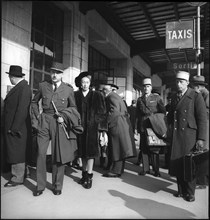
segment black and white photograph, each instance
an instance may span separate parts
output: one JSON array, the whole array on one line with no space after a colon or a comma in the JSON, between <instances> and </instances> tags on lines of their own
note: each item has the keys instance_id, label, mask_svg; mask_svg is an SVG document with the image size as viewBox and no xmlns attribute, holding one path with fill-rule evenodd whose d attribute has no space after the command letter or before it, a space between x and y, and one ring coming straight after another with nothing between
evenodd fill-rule
<instances>
[{"instance_id":1,"label":"black and white photograph","mask_svg":"<svg viewBox=\"0 0 210 220\"><path fill-rule=\"evenodd\" d=\"M130 1L19 1L1 0L1 164L1 219L209 219L209 66L210 2L152 2Z\"/></svg>"}]
</instances>

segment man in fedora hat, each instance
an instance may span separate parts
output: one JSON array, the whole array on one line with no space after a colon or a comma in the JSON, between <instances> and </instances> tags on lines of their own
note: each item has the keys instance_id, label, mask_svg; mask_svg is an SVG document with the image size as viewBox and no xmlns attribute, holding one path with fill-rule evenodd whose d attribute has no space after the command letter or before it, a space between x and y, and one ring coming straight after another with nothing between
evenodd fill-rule
<instances>
[{"instance_id":1,"label":"man in fedora hat","mask_svg":"<svg viewBox=\"0 0 210 220\"><path fill-rule=\"evenodd\" d=\"M6 148L7 156L6 154L7 161L11 166L11 172L12 176L10 180L3 186L8 187L13 187L18 185L23 184L25 175L29 174L27 168L26 163L27 159L26 156L27 148L30 147L29 144L31 127L30 110L30 102L31 104L32 93L27 81L22 77L25 75L22 71L22 67L17 65L11 65L9 71L10 72L6 72L9 76L10 82L14 86L8 93L4 101L3 121L4 127L4 137Z\"/></svg>"},{"instance_id":2,"label":"man in fedora hat","mask_svg":"<svg viewBox=\"0 0 210 220\"><path fill-rule=\"evenodd\" d=\"M184 179L184 156L192 151L196 148L201 150L204 146L204 142L206 139L206 121L207 121L205 104L201 94L192 89L188 87L189 83L190 73L183 71L179 71L176 75L176 81L177 93L172 96L171 105L170 110L167 115L168 119L168 123L170 124L172 129L171 146L171 155L170 160L169 175L176 176L177 180L178 192L173 196L179 197L183 197L186 201L191 202L195 201L195 197L196 177L192 181L188 181Z\"/></svg>"},{"instance_id":3,"label":"man in fedora hat","mask_svg":"<svg viewBox=\"0 0 210 220\"><path fill-rule=\"evenodd\" d=\"M127 108L124 102L120 96L116 93L112 91L112 87L110 84L106 84L103 89L105 96L106 104L107 108L108 136L108 155L111 165L108 172L103 174L104 177L119 177L123 174L124 170L125 160L131 157L135 157L137 153L136 150L133 131L132 128L131 123L128 116Z\"/></svg>"},{"instance_id":4,"label":"man in fedora hat","mask_svg":"<svg viewBox=\"0 0 210 220\"><path fill-rule=\"evenodd\" d=\"M64 72L62 64L57 62L53 62L51 69L51 82L46 82L46 81L39 83L39 88L32 101L31 107L32 111L32 125L37 131L38 156L37 157L37 168L36 172L37 176L37 186L36 190L33 194L34 196L38 196L42 194L46 187L46 155L49 143L51 139L52 165L52 179L53 191L54 195L60 195L62 192L65 164L71 161L73 161L75 152L77 148L76 141L76 134L73 139L71 136L69 139L68 135L73 134L71 131L69 132L68 128L70 127L67 123L70 119L64 117L64 112L68 114L68 111L80 113L76 112L76 107L74 95L73 88L62 81L63 73ZM42 105L43 111L41 114L39 111L39 102L42 98ZM78 122L81 120L78 118Z\"/></svg>"},{"instance_id":5,"label":"man in fedora hat","mask_svg":"<svg viewBox=\"0 0 210 220\"><path fill-rule=\"evenodd\" d=\"M137 99L136 113L137 121L137 130L139 134L140 132L140 152L142 156L143 168L143 170L139 172L139 175L142 175L151 174L150 169L150 161L152 158L152 153L149 149L147 142L146 128L150 127L149 117L153 114L160 113L161 113L165 114L166 112L163 101L160 95L152 93L152 83L151 78L144 78L142 82L144 92L142 96ZM157 164L153 164L154 174L156 176L160 176L159 169L160 168L155 165ZM139 154L139 158L141 157Z\"/></svg>"},{"instance_id":6,"label":"man in fedora hat","mask_svg":"<svg viewBox=\"0 0 210 220\"><path fill-rule=\"evenodd\" d=\"M200 75L201 76L196 76L198 75L194 76L191 83L192 83L192 86L196 91L201 93L204 99L206 107L207 117L207 127L206 132L207 134L205 144L204 142L205 146L203 146L207 149L209 149L209 92L207 88L205 87L208 85L205 81L205 77ZM197 181L198 188L206 188L206 186L208 183L208 176L202 176L198 178Z\"/></svg>"}]
</instances>

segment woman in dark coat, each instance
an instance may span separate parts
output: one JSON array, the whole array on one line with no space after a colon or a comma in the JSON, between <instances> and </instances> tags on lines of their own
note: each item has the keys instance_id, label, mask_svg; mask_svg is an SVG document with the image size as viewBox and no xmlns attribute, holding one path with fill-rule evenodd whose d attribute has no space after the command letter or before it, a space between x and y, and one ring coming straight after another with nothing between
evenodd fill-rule
<instances>
[{"instance_id":1,"label":"woman in dark coat","mask_svg":"<svg viewBox=\"0 0 210 220\"><path fill-rule=\"evenodd\" d=\"M107 131L106 114L106 109L105 100L103 96L100 92L91 90L90 87L91 81L91 77L90 73L86 72L81 72L79 76L75 79L75 83L79 90L75 92L75 97L77 108L81 116L82 124L84 131L82 135L78 135L78 156L82 158L82 162L83 166L82 171L82 177L78 183L81 184L88 189L92 187L92 180L93 174L92 172L94 163L94 159L99 156L99 143L98 139L99 135L99 132L103 132Z\"/></svg>"}]
</instances>

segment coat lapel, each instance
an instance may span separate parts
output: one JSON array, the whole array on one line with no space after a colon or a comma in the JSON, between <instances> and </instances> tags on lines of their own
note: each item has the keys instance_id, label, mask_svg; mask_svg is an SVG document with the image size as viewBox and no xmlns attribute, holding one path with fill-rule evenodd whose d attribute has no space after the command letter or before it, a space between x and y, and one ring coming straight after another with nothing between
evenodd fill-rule
<instances>
[{"instance_id":1,"label":"coat lapel","mask_svg":"<svg viewBox=\"0 0 210 220\"><path fill-rule=\"evenodd\" d=\"M176 109L180 108L180 106L184 105L182 104L184 100L188 99L188 98L192 99L192 89L188 88L188 89L184 95L177 104Z\"/></svg>"}]
</instances>

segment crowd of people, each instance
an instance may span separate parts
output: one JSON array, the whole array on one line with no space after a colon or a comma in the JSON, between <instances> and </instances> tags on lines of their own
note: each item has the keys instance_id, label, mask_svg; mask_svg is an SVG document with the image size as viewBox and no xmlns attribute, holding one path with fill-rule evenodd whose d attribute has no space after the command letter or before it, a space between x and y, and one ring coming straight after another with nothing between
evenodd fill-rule
<instances>
[{"instance_id":1,"label":"crowd of people","mask_svg":"<svg viewBox=\"0 0 210 220\"><path fill-rule=\"evenodd\" d=\"M81 177L78 184L87 189L92 188L94 163L96 158L100 157L100 163L106 172L101 176L110 178L119 177L124 173L125 161L129 158L137 158L136 166L142 164L142 169L138 175L153 175L160 178L158 158L159 154L151 150L148 144L148 128L152 129L159 139L168 143L165 155L165 163L170 175L177 178L177 192L173 196L182 197L189 202L195 201L195 187L205 188L208 183L208 170L200 175L193 176L192 180L186 180L184 174L184 156L191 153L196 149L201 151L209 149L209 92L206 88L206 84L204 76L194 76L190 83L190 73L183 71L176 72L176 90L168 96L168 102L165 106L159 91L154 91L151 78L147 77L142 82L143 89L142 94L137 100L133 100L130 107L117 93L118 86L104 83L100 89L92 90L92 76L90 72L81 72L75 79L75 85L79 88L75 92L73 87L63 81L64 70L62 63L54 62L51 68L51 82L44 81L39 83L39 87L33 98L30 87L25 79L20 66L12 65L7 73L13 87L8 93L4 101L3 121L4 143L7 162L11 167L11 179L3 186L14 187L24 183L24 179L31 176L28 167L33 156L31 151L32 141L32 131L36 138L36 189L33 193L34 196L40 196L46 188L46 155L50 142L51 150L52 182L54 196L62 193L65 164L71 164L75 161L80 161ZM136 134L140 135L139 153L137 154L135 139ZM106 159L107 166L103 167ZM153 172L149 169L152 164Z\"/></svg>"}]
</instances>

